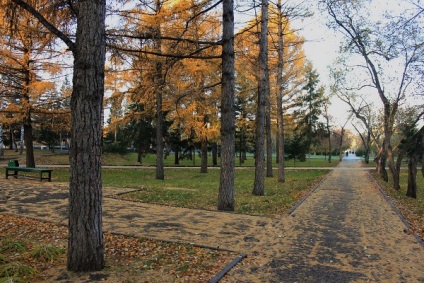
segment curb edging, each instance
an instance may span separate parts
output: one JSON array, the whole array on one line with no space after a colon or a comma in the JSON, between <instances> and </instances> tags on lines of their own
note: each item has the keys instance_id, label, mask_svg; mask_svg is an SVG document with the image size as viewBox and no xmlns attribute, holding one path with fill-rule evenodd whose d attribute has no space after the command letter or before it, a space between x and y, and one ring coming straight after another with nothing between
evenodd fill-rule
<instances>
[{"instance_id":1,"label":"curb edging","mask_svg":"<svg viewBox=\"0 0 424 283\"><path fill-rule=\"evenodd\" d=\"M234 259L228 264L216 275L207 282L209 283L218 283L231 269L245 258L248 256L244 253L242 253L242 254Z\"/></svg>"},{"instance_id":2,"label":"curb edging","mask_svg":"<svg viewBox=\"0 0 424 283\"><path fill-rule=\"evenodd\" d=\"M389 204L393 210L404 224L408 230L412 228L409 222L395 205L391 198L390 197L381 186L370 173L371 172L368 172L369 178L371 178L374 183L377 187L382 195ZM414 234L410 234L416 239L417 243L421 245L424 249L424 242L421 238L420 236L415 233L412 233Z\"/></svg>"}]
</instances>

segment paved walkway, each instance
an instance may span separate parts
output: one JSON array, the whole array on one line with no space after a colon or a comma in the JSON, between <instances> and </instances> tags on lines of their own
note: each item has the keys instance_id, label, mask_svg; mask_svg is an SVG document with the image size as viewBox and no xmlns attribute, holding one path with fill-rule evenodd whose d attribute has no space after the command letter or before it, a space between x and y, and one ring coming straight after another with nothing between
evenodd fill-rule
<instances>
[{"instance_id":1,"label":"paved walkway","mask_svg":"<svg viewBox=\"0 0 424 283\"><path fill-rule=\"evenodd\" d=\"M118 188L104 188L104 229L123 234L183 242L244 252L248 254L248 259L235 267L221 282L424 282L424 270L421 263L424 258L424 248L416 242L414 237L404 232L405 226L380 193L365 170L359 170L360 164L357 160L347 160L341 163L299 207L289 216L284 215L274 219L210 211L187 209L146 204L117 199L116 195L129 190ZM64 184L28 181L28 180L0 179L0 213L16 214L66 224L68 187Z\"/></svg>"}]
</instances>

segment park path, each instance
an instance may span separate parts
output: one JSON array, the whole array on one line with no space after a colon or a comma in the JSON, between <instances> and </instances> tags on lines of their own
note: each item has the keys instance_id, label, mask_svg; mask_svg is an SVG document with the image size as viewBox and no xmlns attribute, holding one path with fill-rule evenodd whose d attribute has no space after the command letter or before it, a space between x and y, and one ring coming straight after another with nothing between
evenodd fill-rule
<instances>
[{"instance_id":1,"label":"park path","mask_svg":"<svg viewBox=\"0 0 424 283\"><path fill-rule=\"evenodd\" d=\"M413 236L404 232L406 227L381 194L367 172L360 169L360 161L347 159L339 164L302 204L294 210L290 216L283 215L279 217L271 218L202 210L197 210L146 204L120 199L116 196L129 190L120 188L104 188L104 230L135 236L182 242L242 252L247 254L247 258L224 277L223 282L424 282L424 270L421 263L424 258L424 249ZM0 213L14 214L66 224L68 188L66 184L39 182L24 180L0 179Z\"/></svg>"},{"instance_id":2,"label":"park path","mask_svg":"<svg viewBox=\"0 0 424 283\"><path fill-rule=\"evenodd\" d=\"M385 199L367 172L363 170L356 170L362 165L358 160L348 158L339 164L338 170L333 170L308 198L285 220L282 241L273 240L271 253L267 253L267 257L271 259L260 267L253 269L240 268L232 271L224 282L424 282L424 269L421 264L424 257L424 247L419 244L413 236L406 233L406 226ZM256 278L249 278L243 281L243 275L255 270Z\"/></svg>"}]
</instances>

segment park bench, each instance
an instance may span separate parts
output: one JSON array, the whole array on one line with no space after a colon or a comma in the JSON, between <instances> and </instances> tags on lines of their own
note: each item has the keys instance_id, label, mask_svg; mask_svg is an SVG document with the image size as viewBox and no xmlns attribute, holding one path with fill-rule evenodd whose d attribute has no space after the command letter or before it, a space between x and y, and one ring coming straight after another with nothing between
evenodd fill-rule
<instances>
[{"instance_id":1,"label":"park bench","mask_svg":"<svg viewBox=\"0 0 424 283\"><path fill-rule=\"evenodd\" d=\"M47 181L51 182L51 175L52 169L44 168L23 167L19 166L18 160L10 160L7 165L6 168L6 178L7 180L9 176L13 176L16 178L18 177L18 173L19 171L24 172L34 172L39 173L39 177L35 178L41 180L39 181L45 180L49 180ZM28 175L24 176L30 178L34 178L36 177L26 176ZM47 176L44 176L43 173L47 173Z\"/></svg>"}]
</instances>

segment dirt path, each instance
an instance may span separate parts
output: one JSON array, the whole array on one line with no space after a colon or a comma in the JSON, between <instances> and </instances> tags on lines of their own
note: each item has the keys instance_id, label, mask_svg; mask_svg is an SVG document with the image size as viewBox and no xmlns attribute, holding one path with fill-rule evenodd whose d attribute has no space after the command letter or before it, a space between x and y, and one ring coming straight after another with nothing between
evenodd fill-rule
<instances>
[{"instance_id":1,"label":"dirt path","mask_svg":"<svg viewBox=\"0 0 424 283\"><path fill-rule=\"evenodd\" d=\"M320 185L315 192L308 197L303 204L298 207L285 222L282 241L272 240L272 251L261 250L265 257L272 259L261 267L253 269L240 268L232 271L224 282L424 282L424 270L421 263L424 258L424 248L417 242L413 236L404 232L406 227L381 194L374 184L367 172L359 170L350 170L360 166L360 162L353 160L346 160L339 165L339 170L334 170ZM247 275L254 271L257 276L243 279Z\"/></svg>"},{"instance_id":2,"label":"dirt path","mask_svg":"<svg viewBox=\"0 0 424 283\"><path fill-rule=\"evenodd\" d=\"M358 170L360 165L358 161L348 160L341 163L321 184L290 216L282 216L274 219L210 211L187 209L145 204L114 198L118 194L128 189L104 188L104 229L119 233L136 236L183 242L244 252L248 254L247 259L231 271L221 282L367 282L424 282L424 272L421 261L424 257L424 248L416 242L413 236L404 232L405 226L379 192L365 170ZM0 213L16 214L56 222L67 223L67 204L68 188L65 184L38 182L24 180L0 179Z\"/></svg>"}]
</instances>

